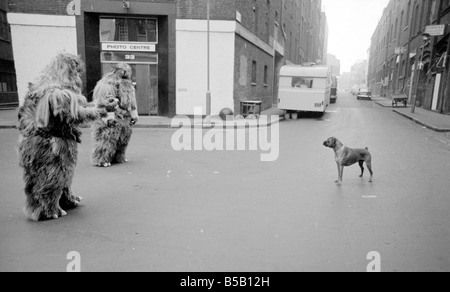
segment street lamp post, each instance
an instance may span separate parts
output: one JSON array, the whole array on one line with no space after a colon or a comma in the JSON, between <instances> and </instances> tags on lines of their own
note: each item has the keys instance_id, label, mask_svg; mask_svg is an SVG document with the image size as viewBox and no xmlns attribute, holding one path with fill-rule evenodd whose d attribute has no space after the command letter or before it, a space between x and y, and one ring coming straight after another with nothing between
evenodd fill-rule
<instances>
[{"instance_id":1,"label":"street lamp post","mask_svg":"<svg viewBox=\"0 0 450 292\"><path fill-rule=\"evenodd\" d=\"M206 103L206 116L210 116L211 114L211 102L210 81L210 0L207 0L207 82Z\"/></svg>"}]
</instances>

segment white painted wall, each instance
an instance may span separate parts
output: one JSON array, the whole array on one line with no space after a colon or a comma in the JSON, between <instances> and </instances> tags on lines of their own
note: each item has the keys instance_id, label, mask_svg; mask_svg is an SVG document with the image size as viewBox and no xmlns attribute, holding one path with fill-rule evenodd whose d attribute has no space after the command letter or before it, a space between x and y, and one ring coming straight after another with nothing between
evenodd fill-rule
<instances>
[{"instance_id":1,"label":"white painted wall","mask_svg":"<svg viewBox=\"0 0 450 292\"><path fill-rule=\"evenodd\" d=\"M13 49L16 70L19 101L21 106L28 86L28 82L33 82L40 72L57 53L65 51L69 53L77 54L76 25L75 16L60 16L12 13L8 13L7 17L10 24Z\"/></svg>"},{"instance_id":2,"label":"white painted wall","mask_svg":"<svg viewBox=\"0 0 450 292\"><path fill-rule=\"evenodd\" d=\"M206 114L207 68L207 24L206 20L176 20L176 53L177 57L176 74L176 112L180 115L193 115L195 107L203 107L203 114ZM233 93L234 89L235 36L236 30L236 21L210 21L210 61L211 115L218 115L221 109L226 108L234 109Z\"/></svg>"}]
</instances>

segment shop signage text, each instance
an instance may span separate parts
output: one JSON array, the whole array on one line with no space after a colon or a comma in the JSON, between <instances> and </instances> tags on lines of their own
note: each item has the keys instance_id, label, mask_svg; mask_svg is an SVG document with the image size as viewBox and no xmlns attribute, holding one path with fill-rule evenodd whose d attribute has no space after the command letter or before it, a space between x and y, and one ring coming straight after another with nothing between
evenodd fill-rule
<instances>
[{"instance_id":1,"label":"shop signage text","mask_svg":"<svg viewBox=\"0 0 450 292\"><path fill-rule=\"evenodd\" d=\"M128 51L147 52L155 52L156 49L154 44L149 44L129 43L109 43L106 42L102 43L102 50L107 51Z\"/></svg>"},{"instance_id":2,"label":"shop signage text","mask_svg":"<svg viewBox=\"0 0 450 292\"><path fill-rule=\"evenodd\" d=\"M425 30L425 33L430 35L431 36L441 36L445 34L445 30L446 26L445 24L443 25L437 25L427 26Z\"/></svg>"}]
</instances>

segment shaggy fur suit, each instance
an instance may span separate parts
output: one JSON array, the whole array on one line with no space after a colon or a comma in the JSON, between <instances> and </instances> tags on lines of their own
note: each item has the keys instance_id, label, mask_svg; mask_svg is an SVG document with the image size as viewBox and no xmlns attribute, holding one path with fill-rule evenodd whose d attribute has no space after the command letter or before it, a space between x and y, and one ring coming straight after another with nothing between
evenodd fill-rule
<instances>
[{"instance_id":1,"label":"shaggy fur suit","mask_svg":"<svg viewBox=\"0 0 450 292\"><path fill-rule=\"evenodd\" d=\"M82 123L99 119L102 115L106 115L106 110L90 106L82 94L82 86L81 75L84 71L84 65L78 56L60 52L41 73L35 82L29 85L29 90L22 105L19 110L19 126L20 134L18 146L19 158L19 165L23 168L24 174L26 201L24 210L28 218L34 221L50 219L56 219L67 214L65 210L77 207L82 198L74 195L71 190L71 186L78 155L77 144L81 142L81 132L79 127Z\"/></svg>"},{"instance_id":2,"label":"shaggy fur suit","mask_svg":"<svg viewBox=\"0 0 450 292\"><path fill-rule=\"evenodd\" d=\"M132 126L138 121L137 106L134 87L131 80L132 72L131 67L124 63L118 63L111 72L105 74L95 87L93 96L94 102L99 108L112 104L111 101L114 100L118 103L116 107L111 107L107 108L109 118L101 119L94 122L91 126L93 145L91 158L94 165L101 167L108 167L115 163L122 163L127 162L126 155L126 150L131 138L132 132Z\"/></svg>"}]
</instances>

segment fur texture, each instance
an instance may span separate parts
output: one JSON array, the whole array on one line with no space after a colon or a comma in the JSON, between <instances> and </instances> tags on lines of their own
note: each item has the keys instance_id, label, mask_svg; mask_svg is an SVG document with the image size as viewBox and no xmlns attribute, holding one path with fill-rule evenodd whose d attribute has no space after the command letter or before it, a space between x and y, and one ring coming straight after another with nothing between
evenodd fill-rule
<instances>
[{"instance_id":1,"label":"fur texture","mask_svg":"<svg viewBox=\"0 0 450 292\"><path fill-rule=\"evenodd\" d=\"M92 163L97 166L104 167L108 167L115 163L123 163L127 161L126 156L126 150L131 138L132 132L132 126L138 121L137 106L134 87L132 83L131 76L132 72L130 66L124 63L120 63L109 73L105 74L103 78L98 82L94 90L94 103L101 108L108 104L111 104L111 100L115 98L118 100L118 105L114 110L114 115L115 123L107 120L99 120L92 124L91 128L93 144L92 153Z\"/></svg>"},{"instance_id":2,"label":"fur texture","mask_svg":"<svg viewBox=\"0 0 450 292\"><path fill-rule=\"evenodd\" d=\"M83 198L72 195L71 186L78 155L77 143L81 143L81 132L78 126L87 121L98 119L102 114L106 116L106 110L100 110L88 105L85 97L81 94L82 86L81 75L84 69L84 65L78 56L60 52L41 73L34 84L29 83L29 89L23 104L19 110L19 127L20 133L18 146L19 154L19 165L23 168L24 172L26 202L24 210L28 218L34 221L50 219L56 219L67 214L65 210L76 207Z\"/></svg>"}]
</instances>

